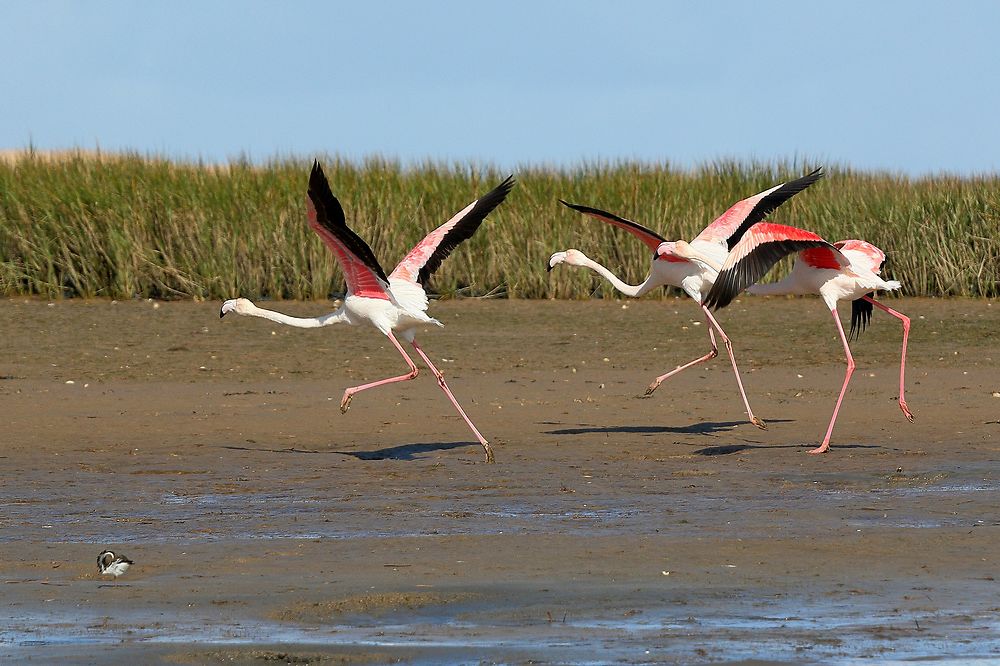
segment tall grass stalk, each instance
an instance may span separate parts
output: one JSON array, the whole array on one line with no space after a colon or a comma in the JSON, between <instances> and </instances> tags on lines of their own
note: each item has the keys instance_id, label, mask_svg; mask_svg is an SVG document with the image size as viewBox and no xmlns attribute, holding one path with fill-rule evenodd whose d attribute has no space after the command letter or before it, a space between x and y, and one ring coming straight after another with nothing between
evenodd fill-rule
<instances>
[{"instance_id":1,"label":"tall grass stalk","mask_svg":"<svg viewBox=\"0 0 1000 666\"><path fill-rule=\"evenodd\" d=\"M164 160L133 154L106 155L76 152L50 156L28 152L0 159L0 295L139 297L217 299L235 296L311 299L342 293L343 281L331 255L307 226L304 202L309 160L288 158L260 165L238 160L222 166ZM544 271L551 252L575 246L635 283L643 278L649 265L649 250L628 234L559 206L558 198L610 210L655 229L668 238L691 238L733 202L808 171L812 163L765 164L719 161L689 171L646 162L591 163L568 169L522 168L517 171L518 186L477 235L461 246L433 277L431 289L441 294L500 295L522 298L579 298L613 293L607 284L589 271L567 269ZM832 241L857 237L874 243L889 253L888 277L902 281L907 295L995 297L1000 291L1000 176L907 178L887 173L867 173L833 166L827 178L795 198L771 216L774 221L814 230ZM354 229L371 244L387 271L425 234L508 175L490 167L429 162L414 167L375 157L360 163L325 155L321 160Z\"/></svg>"}]
</instances>

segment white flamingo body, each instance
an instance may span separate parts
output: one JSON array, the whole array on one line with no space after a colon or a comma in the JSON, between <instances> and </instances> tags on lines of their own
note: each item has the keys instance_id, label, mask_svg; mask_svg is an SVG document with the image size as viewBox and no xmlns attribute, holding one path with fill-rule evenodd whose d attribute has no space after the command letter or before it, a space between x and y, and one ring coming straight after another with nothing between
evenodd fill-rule
<instances>
[{"instance_id":1,"label":"white flamingo body","mask_svg":"<svg viewBox=\"0 0 1000 666\"><path fill-rule=\"evenodd\" d=\"M864 241L847 240L833 244L848 262L842 269L822 268L812 265L806 257L798 256L789 274L778 282L767 284L755 284L746 289L749 294L762 295L793 294L797 295L818 294L832 310L839 301L854 301L873 291L880 290L890 291L900 289L902 285L897 281L887 281L879 276L880 267L885 258L884 252ZM852 244L862 244L877 251L877 256Z\"/></svg>"},{"instance_id":2,"label":"white flamingo body","mask_svg":"<svg viewBox=\"0 0 1000 666\"><path fill-rule=\"evenodd\" d=\"M774 187L736 203L709 225L692 241L668 241L655 232L631 221L598 209L561 202L574 210L624 229L639 238L653 253L649 274L640 285L629 285L604 266L592 260L579 250L570 249L550 255L548 270L561 263L589 268L606 278L617 290L628 296L639 297L661 286L677 286L700 305L706 318L711 349L707 354L655 378L645 392L650 395L668 378L688 368L717 356L718 348L715 339L715 330L719 333L729 354L737 384L750 422L765 430L767 425L753 414L740 377L730 339L710 311L702 302L713 286L719 271L733 247L746 232L788 199L808 187L823 175L818 168L806 176Z\"/></svg>"},{"instance_id":3,"label":"white flamingo body","mask_svg":"<svg viewBox=\"0 0 1000 666\"><path fill-rule=\"evenodd\" d=\"M908 317L872 299L876 290L891 291L901 289L901 282L884 280L880 275L886 253L870 243L859 240L846 240L831 244L812 232L775 224L759 224L748 232L728 257L705 301L709 307L723 307L743 289L756 295L818 294L830 310L842 341L847 361L845 378L823 442L809 453L822 453L828 450L834 426L851 377L856 366L837 311L837 304L844 300L852 301L852 316L851 337L856 336L867 326L873 307L877 307L901 321L903 329L898 403L905 417L912 422L914 418L905 400L905 362L910 321ZM783 257L797 252L793 268L785 278L770 284L754 284Z\"/></svg>"},{"instance_id":4,"label":"white flamingo body","mask_svg":"<svg viewBox=\"0 0 1000 666\"><path fill-rule=\"evenodd\" d=\"M442 326L441 322L427 315L428 299L423 284L455 247L474 233L488 214L503 201L513 186L512 177L484 196L470 204L448 221L431 232L411 250L387 277L368 245L349 228L342 208L332 192L319 164L315 162L310 177L308 209L310 225L336 256L345 276L348 291L340 308L330 314L309 318L296 317L261 308L244 298L228 300L221 306L220 317L232 312L242 315L259 317L283 324L303 328L316 328L342 323L356 326L369 325L384 334L399 352L409 368L409 373L345 389L341 405L342 412L347 412L354 394L377 386L414 379L418 374L418 369L399 342L394 333L410 344L435 376L439 385L482 445L489 463L494 461L492 448L469 418L454 396L441 373L416 342L416 328L430 324Z\"/></svg>"},{"instance_id":5,"label":"white flamingo body","mask_svg":"<svg viewBox=\"0 0 1000 666\"><path fill-rule=\"evenodd\" d=\"M730 252L724 243L704 241L697 238L689 243L675 243L675 248L679 245L683 248L682 252L695 260L676 265L682 266L686 274L677 286L693 299L700 303L713 285L718 273L718 269L724 262Z\"/></svg>"}]
</instances>

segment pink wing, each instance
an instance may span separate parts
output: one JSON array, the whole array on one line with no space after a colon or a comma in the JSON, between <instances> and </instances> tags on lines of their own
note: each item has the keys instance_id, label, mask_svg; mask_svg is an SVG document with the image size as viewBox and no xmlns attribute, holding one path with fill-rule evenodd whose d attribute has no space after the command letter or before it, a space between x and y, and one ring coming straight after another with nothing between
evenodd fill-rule
<instances>
[{"instance_id":1,"label":"pink wing","mask_svg":"<svg viewBox=\"0 0 1000 666\"><path fill-rule=\"evenodd\" d=\"M664 238L655 232L641 225L613 214L598 209L580 205L572 204L560 199L560 203L574 210L624 229L637 237L655 253L656 250L661 243L668 242Z\"/></svg>"},{"instance_id":2,"label":"pink wing","mask_svg":"<svg viewBox=\"0 0 1000 666\"><path fill-rule=\"evenodd\" d=\"M876 275L880 273L881 268L886 258L885 254L882 250L870 243L860 240L842 240L834 244L837 249L856 252L865 257L861 260L856 260L852 263L860 268L866 268Z\"/></svg>"},{"instance_id":3,"label":"pink wing","mask_svg":"<svg viewBox=\"0 0 1000 666\"><path fill-rule=\"evenodd\" d=\"M399 279L424 285L429 277L461 242L471 237L489 214L504 200L514 186L513 176L509 176L501 184L485 195L467 206L445 223L431 232L411 250L389 275L389 279Z\"/></svg>"},{"instance_id":4,"label":"pink wing","mask_svg":"<svg viewBox=\"0 0 1000 666\"><path fill-rule=\"evenodd\" d=\"M730 250L739 242L748 229L759 222L796 194L802 191L823 177L822 168L818 168L807 175L772 188L734 204L700 233L695 240L700 240L719 243L725 242Z\"/></svg>"},{"instance_id":5,"label":"pink wing","mask_svg":"<svg viewBox=\"0 0 1000 666\"><path fill-rule=\"evenodd\" d=\"M788 226L769 223L758 223L748 230L728 256L714 284L704 300L704 304L715 309L725 307L741 292L758 281L782 258L794 253L799 253L807 263L815 267L839 269L848 266L850 262L838 249L814 233Z\"/></svg>"},{"instance_id":6,"label":"pink wing","mask_svg":"<svg viewBox=\"0 0 1000 666\"><path fill-rule=\"evenodd\" d=\"M309 224L336 256L344 274L349 295L388 300L388 280L369 246L347 226L343 208L332 192L318 161L313 166L310 176L307 205Z\"/></svg>"}]
</instances>

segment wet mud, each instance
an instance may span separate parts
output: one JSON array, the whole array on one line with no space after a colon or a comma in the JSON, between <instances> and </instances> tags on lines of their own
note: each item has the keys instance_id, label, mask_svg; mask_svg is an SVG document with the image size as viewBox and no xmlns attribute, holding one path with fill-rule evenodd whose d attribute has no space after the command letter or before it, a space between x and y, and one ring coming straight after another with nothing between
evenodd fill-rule
<instances>
[{"instance_id":1,"label":"wet mud","mask_svg":"<svg viewBox=\"0 0 1000 666\"><path fill-rule=\"evenodd\" d=\"M405 370L393 347L374 331L346 328L298 331L257 319L218 318L218 303L0 301L0 659L71 663L518 663L823 663L1000 660L1000 597L997 586L1000 519L1000 307L985 301L900 299L893 305L913 318L905 397L917 420L908 424L897 405L900 326L879 313L853 348L857 366L828 455L809 455L824 433L846 369L836 330L817 299L743 299L719 315L731 338L753 408L769 425L765 432L748 424L726 354L674 377L644 398L651 378L708 351L708 336L694 306L683 300L624 302L451 301L431 305L446 327L418 336L467 411L495 448L497 464L485 465L481 448L430 376L358 394L346 415L338 410L343 389ZM117 582L97 576L96 555L106 547L127 554L136 564ZM326 303L282 303L274 306L292 314L319 314Z\"/></svg>"}]
</instances>

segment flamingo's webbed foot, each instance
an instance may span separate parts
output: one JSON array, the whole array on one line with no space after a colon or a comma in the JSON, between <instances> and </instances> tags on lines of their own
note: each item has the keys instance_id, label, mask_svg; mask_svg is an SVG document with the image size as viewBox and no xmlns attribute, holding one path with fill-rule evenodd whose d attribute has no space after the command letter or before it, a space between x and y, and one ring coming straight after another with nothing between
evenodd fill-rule
<instances>
[{"instance_id":1,"label":"flamingo's webbed foot","mask_svg":"<svg viewBox=\"0 0 1000 666\"><path fill-rule=\"evenodd\" d=\"M767 424L761 419L755 416L751 416L751 423L761 430L767 430Z\"/></svg>"},{"instance_id":2,"label":"flamingo's webbed foot","mask_svg":"<svg viewBox=\"0 0 1000 666\"><path fill-rule=\"evenodd\" d=\"M819 454L827 452L829 448L829 444L825 442L823 444L816 448L808 451L809 454Z\"/></svg>"},{"instance_id":3,"label":"flamingo's webbed foot","mask_svg":"<svg viewBox=\"0 0 1000 666\"><path fill-rule=\"evenodd\" d=\"M909 422L914 422L914 416L909 409L907 404L905 400L901 399L899 401L899 405L904 415Z\"/></svg>"},{"instance_id":4,"label":"flamingo's webbed foot","mask_svg":"<svg viewBox=\"0 0 1000 666\"><path fill-rule=\"evenodd\" d=\"M659 386L660 382L654 380L646 389L644 395L649 396L653 394Z\"/></svg>"},{"instance_id":5,"label":"flamingo's webbed foot","mask_svg":"<svg viewBox=\"0 0 1000 666\"><path fill-rule=\"evenodd\" d=\"M489 443L484 441L482 444L485 450L486 456L486 463L495 463L495 459L494 455L493 450Z\"/></svg>"},{"instance_id":6,"label":"flamingo's webbed foot","mask_svg":"<svg viewBox=\"0 0 1000 666\"><path fill-rule=\"evenodd\" d=\"M340 407L341 412L345 413L348 411L353 395L345 391Z\"/></svg>"}]
</instances>

